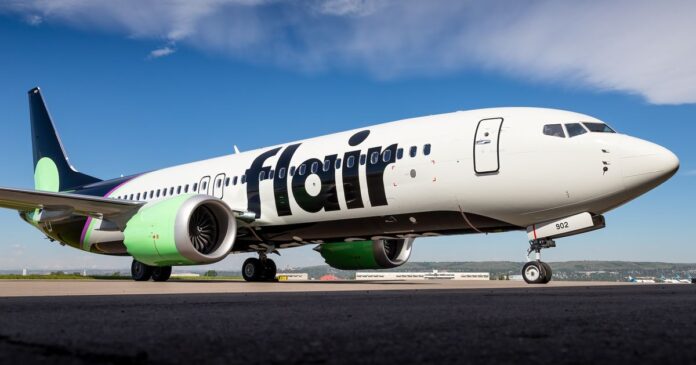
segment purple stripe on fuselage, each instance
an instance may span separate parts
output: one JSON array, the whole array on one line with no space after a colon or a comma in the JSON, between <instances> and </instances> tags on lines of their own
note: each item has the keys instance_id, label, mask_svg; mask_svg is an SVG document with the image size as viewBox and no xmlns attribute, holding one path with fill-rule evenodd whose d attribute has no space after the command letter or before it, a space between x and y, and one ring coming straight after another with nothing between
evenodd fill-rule
<instances>
[{"instance_id":1,"label":"purple stripe on fuselage","mask_svg":"<svg viewBox=\"0 0 696 365\"><path fill-rule=\"evenodd\" d=\"M90 224L92 220L92 217L88 217L82 231L80 238L80 244L81 248L84 244L84 241ZM125 180L118 184L106 193L103 197L107 197L113 193L116 190L140 175L136 175L129 179Z\"/></svg>"}]
</instances>

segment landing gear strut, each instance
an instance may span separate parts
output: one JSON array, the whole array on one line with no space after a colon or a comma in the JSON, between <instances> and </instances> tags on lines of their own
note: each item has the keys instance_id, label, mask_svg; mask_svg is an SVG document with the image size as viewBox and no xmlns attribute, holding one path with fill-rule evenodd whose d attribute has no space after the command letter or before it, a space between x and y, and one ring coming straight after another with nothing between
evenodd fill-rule
<instances>
[{"instance_id":1,"label":"landing gear strut","mask_svg":"<svg viewBox=\"0 0 696 365\"><path fill-rule=\"evenodd\" d=\"M530 247L527 253L528 257L532 252L536 252L536 260L530 261L523 266L522 273L523 279L529 284L546 284L551 281L552 275L551 267L546 263L541 261L541 249L556 247L555 242L551 239L542 238L540 239L535 239L530 241Z\"/></svg>"},{"instance_id":2,"label":"landing gear strut","mask_svg":"<svg viewBox=\"0 0 696 365\"><path fill-rule=\"evenodd\" d=\"M133 260L131 267L131 275L133 280L138 281L149 281L152 277L153 281L161 282L166 281L170 278L172 270L172 266L161 266L163 267L150 266L136 260Z\"/></svg>"},{"instance_id":3,"label":"landing gear strut","mask_svg":"<svg viewBox=\"0 0 696 365\"><path fill-rule=\"evenodd\" d=\"M260 258L249 258L243 263L242 270L242 275L245 281L258 282L267 281L265 282L275 281L277 270L275 262L267 257L266 253L259 253Z\"/></svg>"}]
</instances>

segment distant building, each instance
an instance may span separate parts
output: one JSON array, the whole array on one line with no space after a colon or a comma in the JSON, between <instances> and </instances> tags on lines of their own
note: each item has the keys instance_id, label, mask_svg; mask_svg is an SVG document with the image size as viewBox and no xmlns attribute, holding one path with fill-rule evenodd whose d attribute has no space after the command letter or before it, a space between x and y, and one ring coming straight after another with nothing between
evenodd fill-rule
<instances>
[{"instance_id":1,"label":"distant building","mask_svg":"<svg viewBox=\"0 0 696 365\"><path fill-rule=\"evenodd\" d=\"M427 280L437 279L442 280L490 280L490 273L486 272L440 272L436 269L431 272L357 272L356 275L355 280Z\"/></svg>"},{"instance_id":2,"label":"distant building","mask_svg":"<svg viewBox=\"0 0 696 365\"><path fill-rule=\"evenodd\" d=\"M280 281L305 281L309 280L309 278L308 273L277 273L276 278Z\"/></svg>"},{"instance_id":3,"label":"distant building","mask_svg":"<svg viewBox=\"0 0 696 365\"><path fill-rule=\"evenodd\" d=\"M319 280L322 281L336 281L340 279L334 275L330 274L326 274L326 275L321 276Z\"/></svg>"},{"instance_id":4,"label":"distant building","mask_svg":"<svg viewBox=\"0 0 696 365\"><path fill-rule=\"evenodd\" d=\"M173 273L172 272L171 277L198 277L202 276L198 273L182 272L184 273Z\"/></svg>"}]
</instances>

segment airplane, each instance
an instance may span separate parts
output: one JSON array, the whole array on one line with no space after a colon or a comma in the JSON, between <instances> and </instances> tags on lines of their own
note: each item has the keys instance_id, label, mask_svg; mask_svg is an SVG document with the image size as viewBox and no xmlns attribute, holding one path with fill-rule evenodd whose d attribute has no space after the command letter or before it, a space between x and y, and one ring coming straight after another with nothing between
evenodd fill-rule
<instances>
[{"instance_id":1,"label":"airplane","mask_svg":"<svg viewBox=\"0 0 696 365\"><path fill-rule=\"evenodd\" d=\"M274 281L277 266L269 256L284 249L312 244L329 266L343 270L388 269L402 265L410 258L415 238L464 234L527 231L529 247L521 275L528 284L546 284L552 279L552 268L541 260L541 250L556 246L555 239L606 227L603 214L651 190L673 176L679 168L679 158L664 147L614 131L608 124L591 116L563 110L520 107L471 110L407 119L229 155L114 179L103 180L77 171L70 163L38 87L28 91L34 166L34 189L0 188L0 207L17 210L21 218L58 243L96 254L132 256L131 275L135 281L167 281L173 266L211 264L237 253L258 253L243 263L241 273L246 281Z\"/></svg>"},{"instance_id":2,"label":"airplane","mask_svg":"<svg viewBox=\"0 0 696 365\"><path fill-rule=\"evenodd\" d=\"M650 277L633 277L629 275L628 278L628 282L639 283L654 283L656 282L654 278Z\"/></svg>"}]
</instances>

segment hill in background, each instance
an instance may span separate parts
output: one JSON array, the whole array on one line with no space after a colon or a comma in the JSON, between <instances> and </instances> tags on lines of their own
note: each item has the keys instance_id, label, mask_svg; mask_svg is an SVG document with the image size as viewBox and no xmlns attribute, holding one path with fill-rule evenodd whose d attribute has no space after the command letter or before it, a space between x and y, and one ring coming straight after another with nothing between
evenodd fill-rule
<instances>
[{"instance_id":1,"label":"hill in background","mask_svg":"<svg viewBox=\"0 0 696 365\"><path fill-rule=\"evenodd\" d=\"M671 278L696 278L696 263L640 262L613 261L569 261L565 262L550 262L553 272L554 280L577 280L626 281L629 276L638 277ZM513 275L519 275L524 262L498 261L482 261L480 262L409 262L397 268L386 270L393 272L430 272L434 270L456 272L489 272L492 279L506 279ZM345 271L334 269L326 265L306 267L289 269L279 269L279 272L294 273L308 273L310 278L317 279L325 275L330 274L342 279L353 279L356 271ZM184 266L175 268L175 272L190 272L204 275L206 272L221 276L241 276L241 271L209 270L204 266L188 267ZM112 269L85 270L88 275L125 276L130 276L130 268ZM29 269L27 273L43 275L56 271ZM79 275L83 274L83 269L66 269L61 272ZM21 270L0 270L0 274L21 274Z\"/></svg>"}]
</instances>

